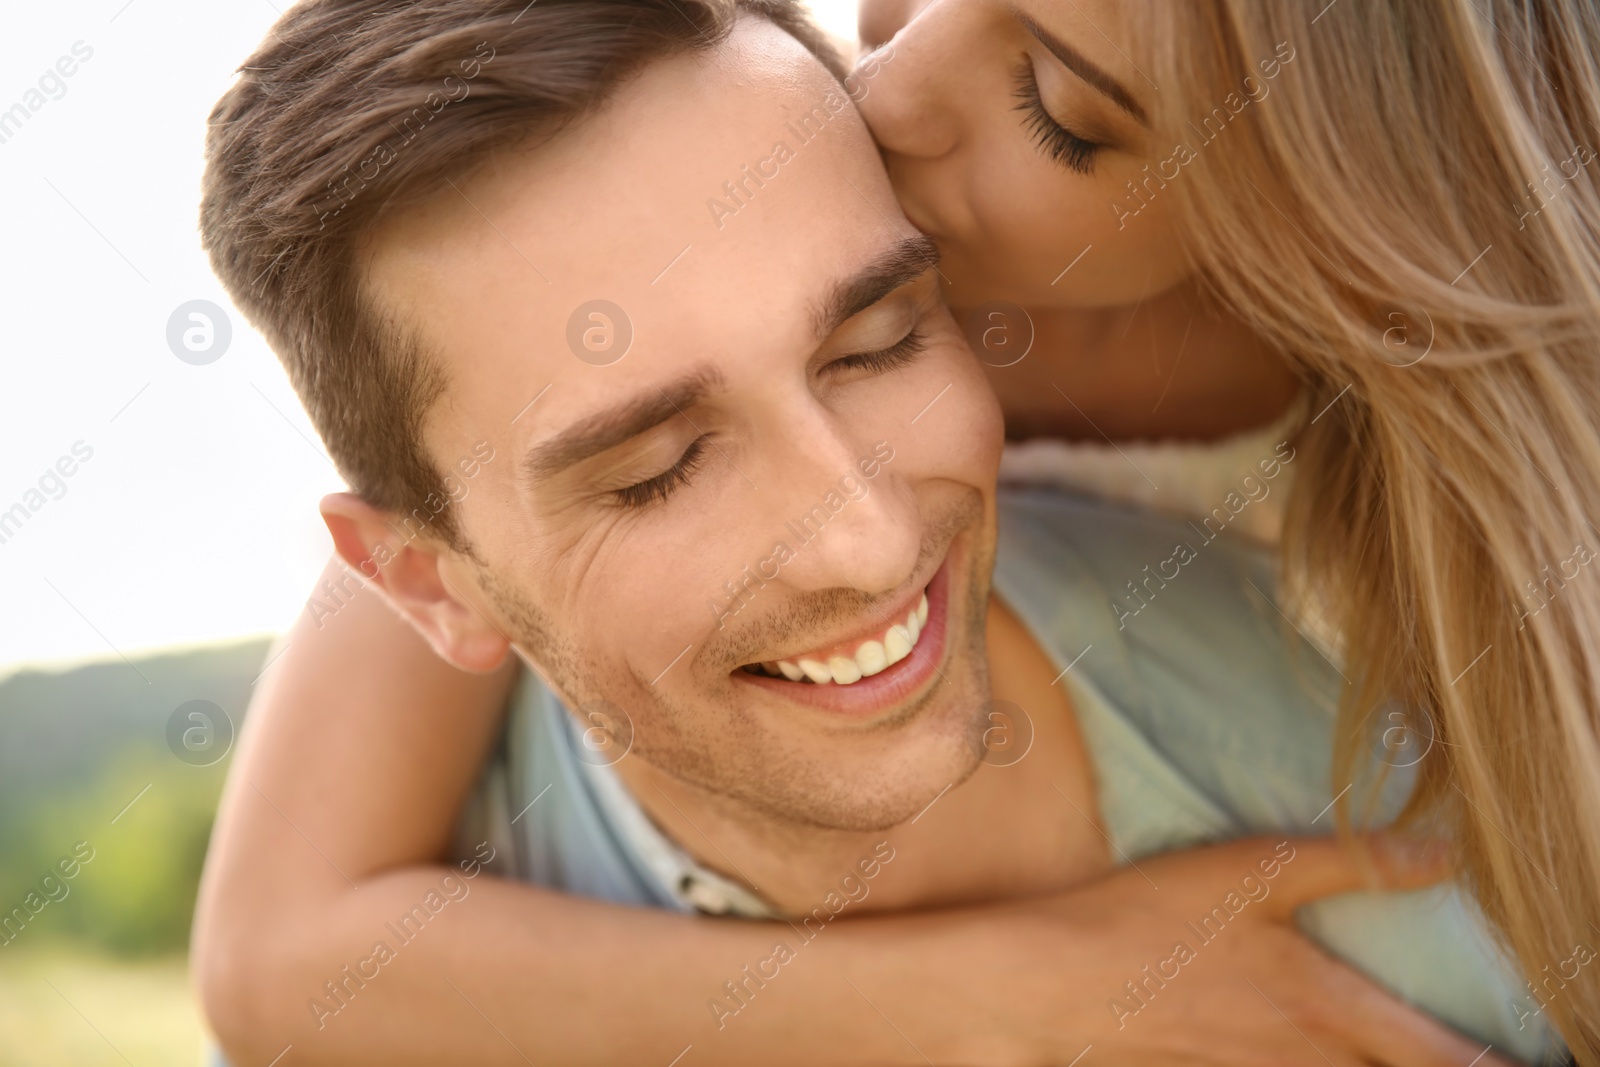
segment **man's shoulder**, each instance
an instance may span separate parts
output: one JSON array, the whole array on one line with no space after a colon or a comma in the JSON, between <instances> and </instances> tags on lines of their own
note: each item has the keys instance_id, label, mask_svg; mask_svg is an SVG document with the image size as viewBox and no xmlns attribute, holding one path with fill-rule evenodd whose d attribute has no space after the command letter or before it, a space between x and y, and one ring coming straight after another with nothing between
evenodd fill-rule
<instances>
[{"instance_id":1,"label":"man's shoulder","mask_svg":"<svg viewBox=\"0 0 1600 1067\"><path fill-rule=\"evenodd\" d=\"M1165 616L1167 623L1192 621L1196 614L1213 615L1220 608L1247 608L1235 618L1258 615L1256 608L1276 599L1276 562L1274 548L1210 521L1200 522L1059 489L1003 489L999 496L999 531L995 583L1026 600L1044 599L1058 603L1067 594L1098 601L1115 629L1125 632L1141 617Z\"/></svg>"},{"instance_id":2,"label":"man's shoulder","mask_svg":"<svg viewBox=\"0 0 1600 1067\"><path fill-rule=\"evenodd\" d=\"M1301 634L1280 602L1275 549L1227 529L1067 492L1033 489L1001 492L995 588L1064 667L1082 657L1080 668L1127 714L1139 719L1156 704L1182 704L1197 723L1230 710L1306 708L1337 692L1337 667Z\"/></svg>"}]
</instances>

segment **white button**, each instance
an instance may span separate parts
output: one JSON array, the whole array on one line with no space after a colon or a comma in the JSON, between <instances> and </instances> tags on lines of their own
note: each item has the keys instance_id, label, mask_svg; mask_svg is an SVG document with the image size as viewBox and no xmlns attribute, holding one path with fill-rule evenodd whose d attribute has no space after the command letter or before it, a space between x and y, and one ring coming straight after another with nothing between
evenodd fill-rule
<instances>
[{"instance_id":1,"label":"white button","mask_svg":"<svg viewBox=\"0 0 1600 1067\"><path fill-rule=\"evenodd\" d=\"M710 914L723 915L732 910L732 905L725 895L713 887L687 874L680 879L680 888L686 898L699 910Z\"/></svg>"}]
</instances>

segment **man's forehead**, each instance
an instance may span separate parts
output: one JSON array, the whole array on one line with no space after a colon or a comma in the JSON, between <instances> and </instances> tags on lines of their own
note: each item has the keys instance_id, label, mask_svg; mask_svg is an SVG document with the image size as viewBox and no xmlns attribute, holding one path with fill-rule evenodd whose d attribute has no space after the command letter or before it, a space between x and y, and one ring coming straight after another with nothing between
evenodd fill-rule
<instances>
[{"instance_id":1,"label":"man's forehead","mask_svg":"<svg viewBox=\"0 0 1600 1067\"><path fill-rule=\"evenodd\" d=\"M603 111L547 143L510 148L379 231L373 243L368 276L381 302L404 315L447 362L448 393L468 388L500 405L558 379L585 392L615 390L617 375L595 375L594 368L624 371L630 385L757 342L794 344L812 329L837 280L902 240L890 219L900 217L870 139L842 88L798 42L767 22L748 19L716 51L660 61L624 87Z\"/></svg>"},{"instance_id":2,"label":"man's forehead","mask_svg":"<svg viewBox=\"0 0 1600 1067\"><path fill-rule=\"evenodd\" d=\"M738 248L753 228L746 219L736 228L709 210L714 201L737 214L749 206L757 216L827 187L833 197L850 188L840 158L874 152L845 91L795 39L766 21L746 16L730 38L712 50L657 60L617 91L596 113L551 136L541 135L488 156L468 177L456 180L381 225L371 241L372 258L402 258L409 252L430 256L520 255L534 272L553 284L591 283L616 276L615 263L636 258L660 271L683 246ZM830 127L822 138L817 118L796 122L820 108ZM779 180L759 177L779 164L774 156L787 157ZM670 250L668 259L655 262L657 240ZM512 225L536 247L522 247ZM842 108L828 112L829 99Z\"/></svg>"}]
</instances>

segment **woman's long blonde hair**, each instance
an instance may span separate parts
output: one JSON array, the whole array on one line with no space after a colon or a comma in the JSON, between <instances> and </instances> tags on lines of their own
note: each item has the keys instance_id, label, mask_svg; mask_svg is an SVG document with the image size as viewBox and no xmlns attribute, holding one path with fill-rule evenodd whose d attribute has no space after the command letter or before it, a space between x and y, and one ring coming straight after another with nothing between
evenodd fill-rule
<instances>
[{"instance_id":1,"label":"woman's long blonde hair","mask_svg":"<svg viewBox=\"0 0 1600 1067\"><path fill-rule=\"evenodd\" d=\"M1555 1022L1580 1063L1600 1063L1600 522L1600 31L1600 7L1588 0L1221 0L1176 4L1156 0L1143 24L1158 27L1138 63L1152 84L1158 145L1168 138L1187 147L1146 193L1177 198L1191 255L1220 298L1288 355L1307 381L1308 405L1284 542L1286 572L1337 629L1350 681L1342 703L1334 782L1356 781L1395 697L1427 719L1410 727L1432 737L1410 813L1442 818L1458 844L1461 872L1532 984L1522 1009Z\"/></svg>"}]
</instances>

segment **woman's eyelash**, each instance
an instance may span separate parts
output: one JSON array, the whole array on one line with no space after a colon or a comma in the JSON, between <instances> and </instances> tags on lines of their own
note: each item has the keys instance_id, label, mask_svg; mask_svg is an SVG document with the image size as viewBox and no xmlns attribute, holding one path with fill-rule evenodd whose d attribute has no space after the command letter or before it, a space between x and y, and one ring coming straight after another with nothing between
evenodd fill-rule
<instances>
[{"instance_id":1,"label":"woman's eyelash","mask_svg":"<svg viewBox=\"0 0 1600 1067\"><path fill-rule=\"evenodd\" d=\"M688 483L693 474L698 470L705 457L706 439L703 435L691 442L675 465L662 473L639 483L611 492L611 496L617 505L629 509L641 509L664 501L675 491Z\"/></svg>"},{"instance_id":2,"label":"woman's eyelash","mask_svg":"<svg viewBox=\"0 0 1600 1067\"><path fill-rule=\"evenodd\" d=\"M893 345L873 352L853 354L834 361L829 367L850 370L859 369L882 373L908 364L926 348L926 338L920 328L915 328Z\"/></svg>"},{"instance_id":3,"label":"woman's eyelash","mask_svg":"<svg viewBox=\"0 0 1600 1067\"><path fill-rule=\"evenodd\" d=\"M1031 63L1025 61L1017 70L1018 86L1015 94L1020 102L1015 108L1026 115L1025 126L1041 150L1054 161L1084 175L1092 173L1096 154L1103 145L1082 138L1061 126L1050 114L1043 104L1036 75Z\"/></svg>"}]
</instances>

